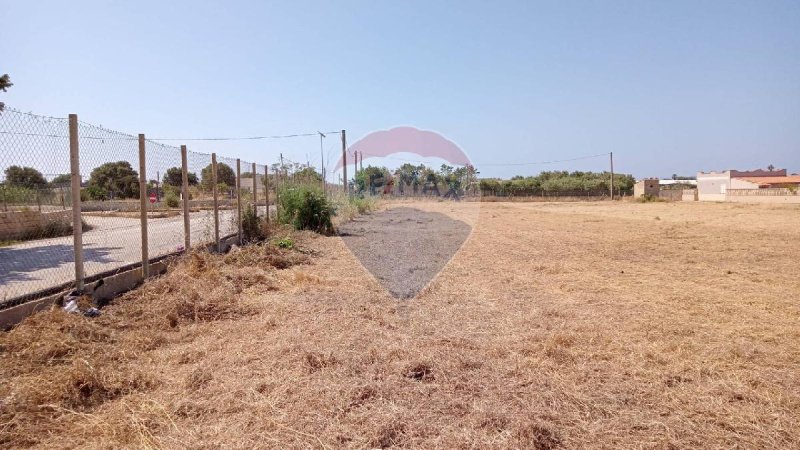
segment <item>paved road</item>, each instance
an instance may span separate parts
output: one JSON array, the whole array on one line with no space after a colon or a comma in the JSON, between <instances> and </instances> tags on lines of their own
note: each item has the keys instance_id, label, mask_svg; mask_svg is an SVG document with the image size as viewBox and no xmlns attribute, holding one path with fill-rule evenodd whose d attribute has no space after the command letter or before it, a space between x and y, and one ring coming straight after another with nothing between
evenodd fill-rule
<instances>
[{"instance_id":1,"label":"paved road","mask_svg":"<svg viewBox=\"0 0 800 450\"><path fill-rule=\"evenodd\" d=\"M0 248L0 301L65 283L74 279L73 237L68 236L27 242ZM140 220L135 218L101 217L84 215L84 220L95 228L83 234L84 269L87 276L141 261L141 241ZM183 216L148 220L148 252L150 258L174 252L184 246L183 225ZM191 244L213 241L213 214L210 210L190 214ZM235 232L236 228L234 211L220 211L220 232L222 236Z\"/></svg>"}]
</instances>

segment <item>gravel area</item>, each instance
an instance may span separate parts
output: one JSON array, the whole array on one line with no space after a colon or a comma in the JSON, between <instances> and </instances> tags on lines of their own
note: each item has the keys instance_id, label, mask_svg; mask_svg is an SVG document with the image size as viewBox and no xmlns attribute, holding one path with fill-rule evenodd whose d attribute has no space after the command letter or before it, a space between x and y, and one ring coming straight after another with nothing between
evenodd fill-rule
<instances>
[{"instance_id":1,"label":"gravel area","mask_svg":"<svg viewBox=\"0 0 800 450\"><path fill-rule=\"evenodd\" d=\"M394 297L404 299L415 297L444 267L468 237L471 229L468 224L437 212L429 212L407 207L398 207L359 218L340 226L340 233L345 243L357 258Z\"/></svg>"}]
</instances>

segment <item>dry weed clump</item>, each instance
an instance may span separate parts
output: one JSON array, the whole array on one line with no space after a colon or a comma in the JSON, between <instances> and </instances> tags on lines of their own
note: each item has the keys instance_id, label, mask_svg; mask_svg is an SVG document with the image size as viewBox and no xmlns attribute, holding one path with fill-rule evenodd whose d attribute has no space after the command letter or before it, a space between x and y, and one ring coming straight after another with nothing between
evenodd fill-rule
<instances>
[{"instance_id":1,"label":"dry weed clump","mask_svg":"<svg viewBox=\"0 0 800 450\"><path fill-rule=\"evenodd\" d=\"M244 291L269 292L278 290L275 273L280 268L309 263L308 255L255 244L224 256L205 253L195 253L175 263L166 274L119 298L103 309L100 317L92 318L66 313L57 308L31 316L18 326L0 336L0 448L14 448L41 445L53 436L70 436L78 429L84 434L75 442L86 442L86 437L103 447L127 444L150 446L158 443L153 434L170 423L174 414L188 417L201 414L203 408L191 402L181 403L174 411L146 400L149 392L164 381L152 367L148 370L141 364L152 352L193 341L200 331L190 326L253 316L258 310L254 304L243 301ZM209 385L214 375L206 368L196 368L184 378L186 392L199 392ZM190 365L204 358L204 352L185 352L181 363ZM68 437L57 445L72 446ZM324 357L319 364L328 364Z\"/></svg>"}]
</instances>

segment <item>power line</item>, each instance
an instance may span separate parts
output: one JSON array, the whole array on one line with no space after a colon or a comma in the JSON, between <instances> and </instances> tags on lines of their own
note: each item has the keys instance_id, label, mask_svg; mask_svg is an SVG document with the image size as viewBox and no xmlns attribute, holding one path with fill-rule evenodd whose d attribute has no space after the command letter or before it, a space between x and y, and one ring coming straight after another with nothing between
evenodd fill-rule
<instances>
[{"instance_id":1,"label":"power line","mask_svg":"<svg viewBox=\"0 0 800 450\"><path fill-rule=\"evenodd\" d=\"M556 160L516 163L471 163L471 165L484 167L488 166L492 167L501 166L519 166L538 165L555 164L553 163L567 162L600 157L609 155L609 153L600 153L598 154L588 155L572 158ZM427 163L430 161L417 160L388 156L381 156L362 151L361 153L374 157L392 159L406 162Z\"/></svg>"},{"instance_id":2,"label":"power line","mask_svg":"<svg viewBox=\"0 0 800 450\"><path fill-rule=\"evenodd\" d=\"M221 141L244 140L253 140L276 139L317 136L321 133L318 132L307 133L284 135L261 136L241 137L225 137L203 138L148 138L149 140L160 141ZM341 131L330 131L328 132L324 132L321 134L339 134Z\"/></svg>"},{"instance_id":3,"label":"power line","mask_svg":"<svg viewBox=\"0 0 800 450\"><path fill-rule=\"evenodd\" d=\"M567 162L579 160L595 158L609 155L609 153L601 153L599 154L589 155L578 157L566 159L533 162L521 163L496 163L476 164L474 165L489 166L515 166L538 165L543 165L563 162Z\"/></svg>"},{"instance_id":4,"label":"power line","mask_svg":"<svg viewBox=\"0 0 800 450\"><path fill-rule=\"evenodd\" d=\"M225 137L203 138L153 138L147 137L147 141L224 141L247 140L282 139L287 138L317 136L319 133L308 133L285 135L259 136L243 137ZM0 130L0 134L34 137L65 138L70 138L66 135L32 133L28 133ZM81 135L79 139L114 140L138 140L138 137L118 133L126 137L106 136L85 136ZM340 131L325 132L325 134L340 134ZM105 131L113 131L101 128L97 127Z\"/></svg>"}]
</instances>

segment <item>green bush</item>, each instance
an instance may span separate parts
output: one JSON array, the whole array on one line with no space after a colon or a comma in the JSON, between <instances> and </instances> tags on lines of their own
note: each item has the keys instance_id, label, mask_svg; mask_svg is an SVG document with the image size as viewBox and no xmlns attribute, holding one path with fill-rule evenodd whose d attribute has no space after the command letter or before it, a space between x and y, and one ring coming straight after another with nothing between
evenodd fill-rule
<instances>
[{"instance_id":1,"label":"green bush","mask_svg":"<svg viewBox=\"0 0 800 450\"><path fill-rule=\"evenodd\" d=\"M261 241L266 238L265 222L257 216L257 210L252 205L248 205L242 213L242 230L244 243Z\"/></svg>"},{"instance_id":2,"label":"green bush","mask_svg":"<svg viewBox=\"0 0 800 450\"><path fill-rule=\"evenodd\" d=\"M275 245L280 248L289 249L293 249L295 244L294 245L294 240L287 236L287 237L282 238L275 241Z\"/></svg>"},{"instance_id":3,"label":"green bush","mask_svg":"<svg viewBox=\"0 0 800 450\"><path fill-rule=\"evenodd\" d=\"M278 221L282 223L290 224L297 230L309 230L324 234L331 234L335 231L331 220L335 214L335 210L318 186L313 186L297 184L284 184L279 190L279 201L280 205Z\"/></svg>"},{"instance_id":4,"label":"green bush","mask_svg":"<svg viewBox=\"0 0 800 450\"><path fill-rule=\"evenodd\" d=\"M375 208L375 202L374 198L368 197L361 197L363 198L354 197L351 201L351 203L355 208L359 214L364 214L371 211Z\"/></svg>"},{"instance_id":5,"label":"green bush","mask_svg":"<svg viewBox=\"0 0 800 450\"><path fill-rule=\"evenodd\" d=\"M164 198L167 207L172 208L176 208L180 207L180 200L178 196L173 192L167 192Z\"/></svg>"},{"instance_id":6,"label":"green bush","mask_svg":"<svg viewBox=\"0 0 800 450\"><path fill-rule=\"evenodd\" d=\"M661 202L666 202L666 200L657 196L649 195L650 194L645 194L635 199L637 200L636 201L640 203Z\"/></svg>"},{"instance_id":7,"label":"green bush","mask_svg":"<svg viewBox=\"0 0 800 450\"><path fill-rule=\"evenodd\" d=\"M82 201L89 200L107 200L108 198L106 190L98 186L94 185L90 185L90 186L86 188L81 190L81 197Z\"/></svg>"}]
</instances>

